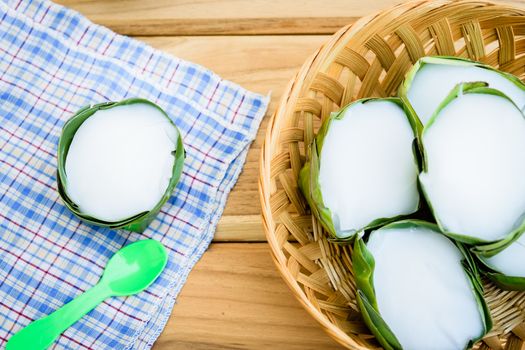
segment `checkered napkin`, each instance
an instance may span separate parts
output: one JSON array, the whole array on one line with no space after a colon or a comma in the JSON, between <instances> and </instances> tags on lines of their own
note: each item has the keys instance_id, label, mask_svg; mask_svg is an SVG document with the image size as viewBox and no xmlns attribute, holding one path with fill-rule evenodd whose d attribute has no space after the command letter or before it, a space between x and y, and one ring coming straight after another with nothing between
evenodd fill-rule
<instances>
[{"instance_id":1,"label":"checkered napkin","mask_svg":"<svg viewBox=\"0 0 525 350\"><path fill-rule=\"evenodd\" d=\"M160 334L171 312L173 304L191 269L210 243L228 193L238 178L248 149L266 109L268 100L221 78L205 68L162 53L137 41L116 34L92 23L78 13L44 0L22 1L0 0L0 348L4 347L9 337L32 321L51 313L97 283L109 258L118 250L131 242L146 238L158 239L169 249L169 260L166 270L150 288L136 296L108 299L65 332L54 345L53 349L148 349ZM143 234L132 233L90 226L80 221L67 210L58 196L56 180L58 139L64 122L81 107L105 101L115 101L134 96L144 97L157 103L172 117L183 135L187 156L183 173L174 194L157 218Z\"/></svg>"}]
</instances>

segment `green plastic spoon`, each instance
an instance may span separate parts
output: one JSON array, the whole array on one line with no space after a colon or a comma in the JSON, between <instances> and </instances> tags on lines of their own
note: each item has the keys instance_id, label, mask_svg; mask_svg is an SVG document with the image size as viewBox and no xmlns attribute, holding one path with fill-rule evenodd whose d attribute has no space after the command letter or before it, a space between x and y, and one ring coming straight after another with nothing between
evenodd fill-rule
<instances>
[{"instance_id":1,"label":"green plastic spoon","mask_svg":"<svg viewBox=\"0 0 525 350\"><path fill-rule=\"evenodd\" d=\"M6 350L38 350L47 348L69 327L107 298L114 296L127 296L141 292L154 282L166 266L168 256L165 248L157 241L148 239L139 241L131 244L118 251L108 262L102 277L98 284L51 314L41 319L34 321L11 337L7 343Z\"/></svg>"}]
</instances>

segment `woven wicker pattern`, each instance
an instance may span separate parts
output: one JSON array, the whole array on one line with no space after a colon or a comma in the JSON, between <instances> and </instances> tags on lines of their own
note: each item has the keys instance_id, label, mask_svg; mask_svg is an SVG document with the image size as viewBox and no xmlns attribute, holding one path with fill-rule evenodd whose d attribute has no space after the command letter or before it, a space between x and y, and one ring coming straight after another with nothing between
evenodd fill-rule
<instances>
[{"instance_id":1,"label":"woven wicker pattern","mask_svg":"<svg viewBox=\"0 0 525 350\"><path fill-rule=\"evenodd\" d=\"M334 245L328 242L320 226L310 214L305 201L297 186L298 174L305 160L305 146L311 142L321 122L332 112L358 98L369 96L389 96L395 94L407 71L418 58L427 55L453 55L481 61L523 78L525 74L525 9L482 1L417 1L403 4L360 21L339 31L305 63L298 75L291 81L270 124L266 137L261 160L260 190L265 228L274 259L286 282L303 305L337 341L351 349L371 349L379 346L362 321L355 300L355 286L352 272L351 247ZM486 295L495 323L493 330L476 349L521 349L525 339L525 293L503 291L486 282Z\"/></svg>"}]
</instances>

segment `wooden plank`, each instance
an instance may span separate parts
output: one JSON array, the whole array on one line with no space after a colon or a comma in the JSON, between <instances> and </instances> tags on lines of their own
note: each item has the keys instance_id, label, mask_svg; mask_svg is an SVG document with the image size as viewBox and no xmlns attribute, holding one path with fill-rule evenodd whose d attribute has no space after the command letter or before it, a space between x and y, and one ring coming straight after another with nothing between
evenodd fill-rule
<instances>
[{"instance_id":1,"label":"wooden plank","mask_svg":"<svg viewBox=\"0 0 525 350\"><path fill-rule=\"evenodd\" d=\"M258 190L258 164L261 147L269 117L273 112L286 84L298 70L307 57L329 38L324 36L230 36L228 37L137 37L154 47L182 58L204 65L227 79L234 81L251 90L264 94L272 92L272 101L266 117L248 154L246 163L238 182L230 194L223 216L218 226L215 241L265 241L260 218L260 208Z\"/></svg>"},{"instance_id":2,"label":"wooden plank","mask_svg":"<svg viewBox=\"0 0 525 350\"><path fill-rule=\"evenodd\" d=\"M236 244L222 243L211 245L208 251L194 268L175 305L172 315L160 337L153 348L154 350L183 349L248 349L327 350L340 348L303 309L279 275L270 257L268 245L263 243L251 244Z\"/></svg>"},{"instance_id":3,"label":"wooden plank","mask_svg":"<svg viewBox=\"0 0 525 350\"><path fill-rule=\"evenodd\" d=\"M261 215L223 215L218 224L214 239L215 242L260 242L266 240L263 230L262 223L262 219Z\"/></svg>"},{"instance_id":4,"label":"wooden plank","mask_svg":"<svg viewBox=\"0 0 525 350\"><path fill-rule=\"evenodd\" d=\"M81 12L95 22L108 27L122 34L131 35L219 35L274 34L331 34L344 25L355 22L358 18L392 6L400 0L384 0L364 1L333 0L322 2L315 0L304 0L299 3L293 0L283 1L261 0L221 0L181 1L159 0L154 2L138 0L59 0L58 2Z\"/></svg>"}]
</instances>

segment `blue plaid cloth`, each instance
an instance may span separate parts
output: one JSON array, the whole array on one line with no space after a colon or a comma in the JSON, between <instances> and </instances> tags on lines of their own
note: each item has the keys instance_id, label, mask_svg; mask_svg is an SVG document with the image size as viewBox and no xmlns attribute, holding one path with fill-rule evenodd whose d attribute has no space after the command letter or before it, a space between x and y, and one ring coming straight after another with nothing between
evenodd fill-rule
<instances>
[{"instance_id":1,"label":"blue plaid cloth","mask_svg":"<svg viewBox=\"0 0 525 350\"><path fill-rule=\"evenodd\" d=\"M221 78L205 68L165 54L137 41L121 36L94 24L75 12L45 0L22 1L0 0L0 349L15 332L31 322L50 313L97 283L109 258L119 249L134 241L150 237L159 240L169 249L169 260L166 270L150 288L136 296L108 299L65 332L54 345L53 349L149 349L161 332L170 314L175 300L191 269L210 243L228 194L239 175L249 147L267 107L268 100ZM66 209L58 196L55 176L57 145L62 126L73 113L84 106L105 101L117 101L134 95L153 100L168 112L183 133L187 156L183 174L174 194L157 218L143 234L109 230L84 224Z\"/></svg>"}]
</instances>

